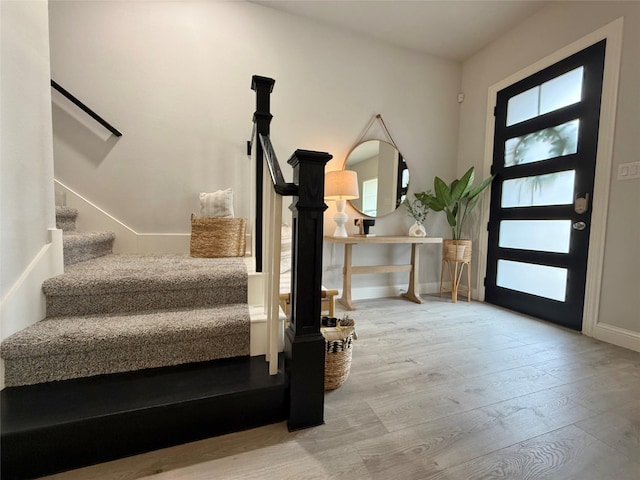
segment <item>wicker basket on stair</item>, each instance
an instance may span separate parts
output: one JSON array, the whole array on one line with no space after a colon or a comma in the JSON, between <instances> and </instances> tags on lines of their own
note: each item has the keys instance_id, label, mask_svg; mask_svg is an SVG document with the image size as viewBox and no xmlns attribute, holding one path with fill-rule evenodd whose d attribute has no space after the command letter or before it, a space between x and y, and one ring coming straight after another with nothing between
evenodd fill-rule
<instances>
[{"instance_id":1,"label":"wicker basket on stair","mask_svg":"<svg viewBox=\"0 0 640 480\"><path fill-rule=\"evenodd\" d=\"M240 257L245 255L246 242L245 238L246 226L246 218L233 218L205 217L199 218L192 214L191 217L191 228L190 255L193 257L216 258L225 257Z\"/></svg>"}]
</instances>

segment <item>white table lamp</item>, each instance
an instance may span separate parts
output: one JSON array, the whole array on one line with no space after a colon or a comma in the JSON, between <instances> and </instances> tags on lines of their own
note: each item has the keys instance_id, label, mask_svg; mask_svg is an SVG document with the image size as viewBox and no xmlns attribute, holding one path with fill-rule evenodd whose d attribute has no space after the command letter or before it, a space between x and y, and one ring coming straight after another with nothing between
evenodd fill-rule
<instances>
[{"instance_id":1,"label":"white table lamp","mask_svg":"<svg viewBox=\"0 0 640 480\"><path fill-rule=\"evenodd\" d=\"M336 228L333 235L335 237L348 237L345 225L348 220L348 215L344 212L346 200L358 199L359 195L357 175L356 171L344 170L340 170L325 173L325 200L335 200L337 212L334 217Z\"/></svg>"}]
</instances>

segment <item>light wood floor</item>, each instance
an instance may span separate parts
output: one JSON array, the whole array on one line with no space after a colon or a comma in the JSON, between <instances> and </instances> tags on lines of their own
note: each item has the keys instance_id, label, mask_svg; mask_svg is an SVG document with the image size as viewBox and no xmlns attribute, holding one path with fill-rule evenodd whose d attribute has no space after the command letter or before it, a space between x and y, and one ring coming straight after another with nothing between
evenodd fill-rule
<instances>
[{"instance_id":1,"label":"light wood floor","mask_svg":"<svg viewBox=\"0 0 640 480\"><path fill-rule=\"evenodd\" d=\"M442 298L426 296L426 304L419 305L400 299L359 301L350 316L355 319L359 339L355 342L351 374L344 386L326 395L325 426L289 434L284 423L205 440L48 477L62 480L125 479L150 478L154 480L181 479L400 479L468 480L472 479L549 480L640 480L640 354L588 338L574 332L477 302L453 304Z\"/></svg>"}]
</instances>

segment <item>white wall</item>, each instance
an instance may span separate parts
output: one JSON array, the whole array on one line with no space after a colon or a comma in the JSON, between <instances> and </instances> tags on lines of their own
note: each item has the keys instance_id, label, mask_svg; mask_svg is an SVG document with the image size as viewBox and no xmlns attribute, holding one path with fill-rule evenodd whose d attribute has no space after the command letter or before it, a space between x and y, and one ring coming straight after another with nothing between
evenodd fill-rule
<instances>
[{"instance_id":1,"label":"white wall","mask_svg":"<svg viewBox=\"0 0 640 480\"><path fill-rule=\"evenodd\" d=\"M454 173L457 150L459 64L376 43L314 22L246 2L111 2L57 1L50 4L52 77L125 133L119 140L105 140L54 105L55 177L139 233L189 233L189 214L197 209L197 193L232 186L236 194L235 214L248 217L252 205L248 180L252 174L245 152L255 106L254 93L250 89L251 74L266 75L276 79L272 102L272 137L287 179L291 177L285 162L296 148L327 151L335 155L329 170L341 167L345 157L374 115L380 112L411 169L411 189L418 192L430 186L434 175L450 176ZM412 222L403 210L377 222L374 232L404 234ZM355 257L399 256L408 262L408 247L364 247L355 252ZM341 265L341 250L333 256L327 251L325 284L341 286L339 267L331 266L332 258ZM396 279L383 275L360 277L355 284L383 286ZM424 281L437 282L440 267L433 262L422 270ZM334 205L329 206L325 230L332 232ZM386 139L385 133L372 131L378 138Z\"/></svg>"},{"instance_id":2,"label":"white wall","mask_svg":"<svg viewBox=\"0 0 640 480\"><path fill-rule=\"evenodd\" d=\"M612 165L607 226L598 321L617 329L640 349L639 337L627 334L640 332L640 257L635 253L640 235L640 180L617 181L616 177L618 164L639 160L640 136L637 131L640 111L640 2L608 2L553 2L463 64L462 87L466 97L462 105L459 140L458 175L473 164L481 171L485 146L487 95L489 87L620 17L624 16L624 29Z\"/></svg>"},{"instance_id":3,"label":"white wall","mask_svg":"<svg viewBox=\"0 0 640 480\"><path fill-rule=\"evenodd\" d=\"M51 117L51 101L49 79L48 11L46 1L2 2L0 4L1 41L0 64L2 75L0 90L0 158L1 164L0 187L0 313L1 339L44 317L44 303L40 288L44 279L62 271L62 250L61 237L55 230Z\"/></svg>"}]
</instances>

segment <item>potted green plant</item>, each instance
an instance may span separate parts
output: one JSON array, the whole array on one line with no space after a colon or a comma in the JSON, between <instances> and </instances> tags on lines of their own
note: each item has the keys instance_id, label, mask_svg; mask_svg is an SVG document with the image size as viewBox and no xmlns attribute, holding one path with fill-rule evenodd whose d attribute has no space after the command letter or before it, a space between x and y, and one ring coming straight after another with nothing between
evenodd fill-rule
<instances>
[{"instance_id":1,"label":"potted green plant","mask_svg":"<svg viewBox=\"0 0 640 480\"><path fill-rule=\"evenodd\" d=\"M469 271L472 253L472 241L468 239L461 239L465 223L470 217L471 213L477 204L481 193L489 186L494 177L493 175L485 179L476 186L473 185L475 178L475 170L472 166L460 179L455 179L448 185L440 178L436 176L434 180L434 194L417 194L416 197L434 211L444 211L452 233L452 239L443 240L443 259L449 266L449 273L452 283L452 300L457 302L457 292L463 266L467 265L467 299L470 299ZM439 291L442 293L442 278ZM442 272L444 274L444 261Z\"/></svg>"},{"instance_id":2,"label":"potted green plant","mask_svg":"<svg viewBox=\"0 0 640 480\"><path fill-rule=\"evenodd\" d=\"M474 167L472 167L459 179L455 179L449 186L439 177L436 176L434 180L434 187L435 195L432 195L430 191L416 194L417 199L424 203L430 209L434 211L444 211L452 231L452 239L457 240L461 240L463 228L472 211L475 207L479 199L479 194L489 186L494 177L493 175L485 179L478 185L474 187L475 173Z\"/></svg>"}]
</instances>

